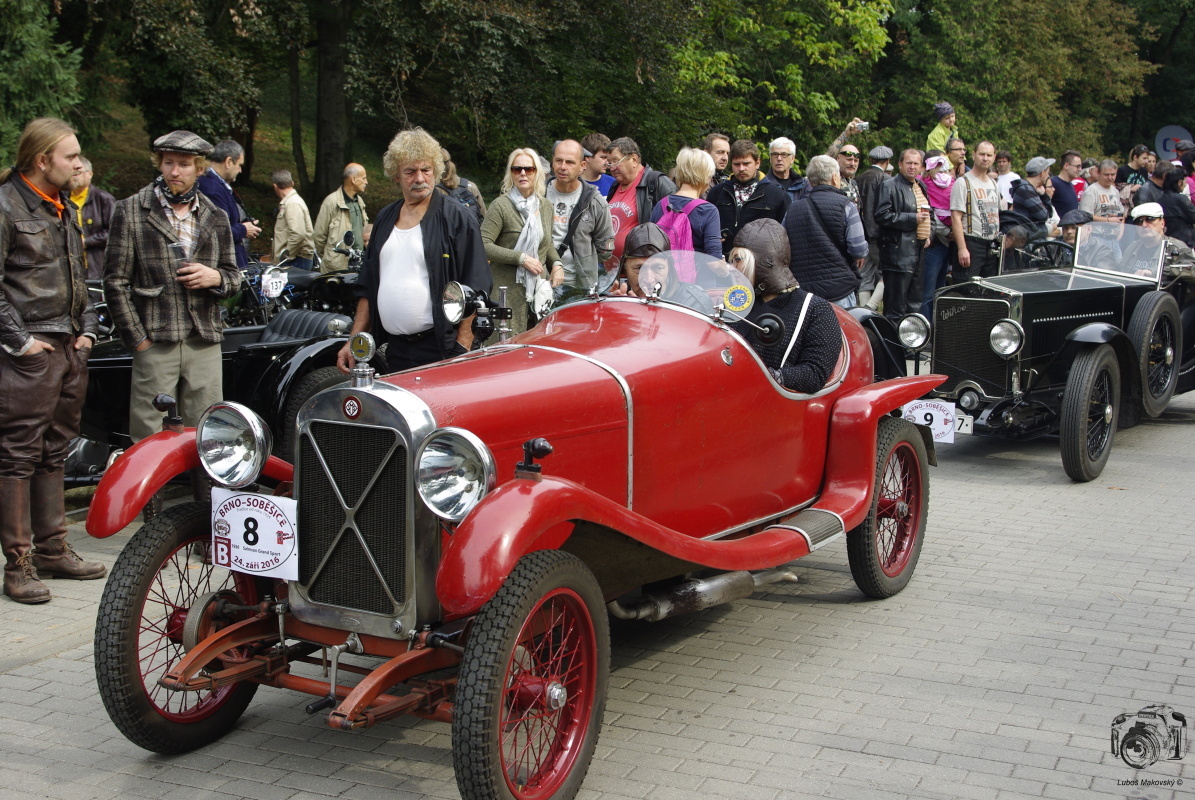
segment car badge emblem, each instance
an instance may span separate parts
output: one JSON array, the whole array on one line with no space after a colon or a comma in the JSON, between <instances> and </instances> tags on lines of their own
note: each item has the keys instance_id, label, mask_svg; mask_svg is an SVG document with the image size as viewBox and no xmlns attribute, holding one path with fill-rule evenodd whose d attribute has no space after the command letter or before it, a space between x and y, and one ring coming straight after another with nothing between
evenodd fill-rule
<instances>
[{"instance_id":1,"label":"car badge emblem","mask_svg":"<svg viewBox=\"0 0 1195 800\"><path fill-rule=\"evenodd\" d=\"M727 310L734 312L740 312L745 310L752 304L752 291L749 286L741 285L730 286L724 293L723 298L723 304Z\"/></svg>"},{"instance_id":2,"label":"car badge emblem","mask_svg":"<svg viewBox=\"0 0 1195 800\"><path fill-rule=\"evenodd\" d=\"M966 310L967 306L965 305L960 305L952 308L948 308L943 310L940 315L940 318L943 322L948 320L959 313Z\"/></svg>"},{"instance_id":3,"label":"car badge emblem","mask_svg":"<svg viewBox=\"0 0 1195 800\"><path fill-rule=\"evenodd\" d=\"M342 408L343 412L347 418L355 420L361 413L361 402L356 396L350 396L343 401Z\"/></svg>"}]
</instances>

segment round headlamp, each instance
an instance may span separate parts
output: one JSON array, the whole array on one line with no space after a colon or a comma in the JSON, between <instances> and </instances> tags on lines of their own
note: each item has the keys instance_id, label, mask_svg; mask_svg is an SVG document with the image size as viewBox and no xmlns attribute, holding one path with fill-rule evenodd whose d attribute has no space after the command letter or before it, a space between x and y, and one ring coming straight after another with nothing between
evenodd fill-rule
<instances>
[{"instance_id":1,"label":"round headlamp","mask_svg":"<svg viewBox=\"0 0 1195 800\"><path fill-rule=\"evenodd\" d=\"M416 486L422 500L433 513L448 522L459 522L494 487L496 480L496 464L487 446L473 434L460 428L443 428L434 432L424 441L417 454Z\"/></svg>"},{"instance_id":2,"label":"round headlamp","mask_svg":"<svg viewBox=\"0 0 1195 800\"><path fill-rule=\"evenodd\" d=\"M989 337L991 347L996 354L1006 358L1010 357L1018 353L1024 344L1024 332L1022 328L1016 321L1009 319L1004 319L999 321L992 327Z\"/></svg>"},{"instance_id":3,"label":"round headlamp","mask_svg":"<svg viewBox=\"0 0 1195 800\"><path fill-rule=\"evenodd\" d=\"M930 332L930 325L927 319L919 313L905 315L898 323L898 337L903 345L912 350L918 350L924 347L928 341Z\"/></svg>"},{"instance_id":4,"label":"round headlamp","mask_svg":"<svg viewBox=\"0 0 1195 800\"><path fill-rule=\"evenodd\" d=\"M470 313L470 306L474 303L475 294L472 289L456 281L451 281L446 284L442 294L442 304L445 315L450 324L456 325Z\"/></svg>"},{"instance_id":5,"label":"round headlamp","mask_svg":"<svg viewBox=\"0 0 1195 800\"><path fill-rule=\"evenodd\" d=\"M205 411L199 420L196 438L198 452L203 469L216 483L228 488L243 488L255 482L261 473L272 449L272 436L266 425L256 413L242 404L227 401L214 404Z\"/></svg>"}]
</instances>

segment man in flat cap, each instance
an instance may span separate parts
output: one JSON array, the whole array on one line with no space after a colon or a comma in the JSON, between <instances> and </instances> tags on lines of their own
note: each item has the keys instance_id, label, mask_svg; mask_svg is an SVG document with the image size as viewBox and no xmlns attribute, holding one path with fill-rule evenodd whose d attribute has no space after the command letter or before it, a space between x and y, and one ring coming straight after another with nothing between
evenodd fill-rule
<instances>
[{"instance_id":1,"label":"man in flat cap","mask_svg":"<svg viewBox=\"0 0 1195 800\"><path fill-rule=\"evenodd\" d=\"M228 216L197 190L197 178L204 170L212 145L190 131L174 131L153 142L153 159L161 174L136 194L116 203L106 257L104 283L108 302L121 340L134 352L130 410L130 436L135 443L161 429L161 414L152 407L153 396L164 391L175 397L185 425L194 426L207 406L222 399L221 349L222 325L218 300L231 296L240 285Z\"/></svg>"},{"instance_id":2,"label":"man in flat cap","mask_svg":"<svg viewBox=\"0 0 1195 800\"><path fill-rule=\"evenodd\" d=\"M890 178L893 152L888 146L878 146L869 151L870 166L865 170L856 171L855 178L859 199L859 208L868 245L868 255L860 272L859 304L877 308L882 301L884 288L879 267L879 226L875 219L875 210L880 185Z\"/></svg>"}]
</instances>

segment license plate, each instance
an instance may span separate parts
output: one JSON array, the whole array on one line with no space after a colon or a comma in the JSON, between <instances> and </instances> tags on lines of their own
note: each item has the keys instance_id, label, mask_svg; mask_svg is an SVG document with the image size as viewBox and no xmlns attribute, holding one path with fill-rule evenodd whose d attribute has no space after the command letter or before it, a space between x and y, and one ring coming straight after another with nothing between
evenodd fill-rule
<instances>
[{"instance_id":1,"label":"license plate","mask_svg":"<svg viewBox=\"0 0 1195 800\"><path fill-rule=\"evenodd\" d=\"M963 414L956 414L955 419L955 434L973 434L974 417Z\"/></svg>"},{"instance_id":2,"label":"license plate","mask_svg":"<svg viewBox=\"0 0 1195 800\"><path fill-rule=\"evenodd\" d=\"M212 559L215 564L240 572L266 577L298 580L298 550L296 536L297 504L294 499L254 493L236 492L220 488L212 488Z\"/></svg>"}]
</instances>

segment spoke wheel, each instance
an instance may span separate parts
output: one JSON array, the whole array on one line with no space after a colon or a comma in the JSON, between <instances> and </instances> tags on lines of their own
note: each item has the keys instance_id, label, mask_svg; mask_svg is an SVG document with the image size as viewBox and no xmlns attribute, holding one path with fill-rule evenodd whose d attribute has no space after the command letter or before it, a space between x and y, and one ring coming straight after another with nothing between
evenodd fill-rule
<instances>
[{"instance_id":1,"label":"spoke wheel","mask_svg":"<svg viewBox=\"0 0 1195 800\"><path fill-rule=\"evenodd\" d=\"M466 799L563 800L575 796L588 769L599 732L607 687L609 654L608 620L599 586L587 567L573 555L557 551L541 551L525 556L476 619L466 646L459 677L452 729L454 763L461 796Z\"/></svg>"},{"instance_id":2,"label":"spoke wheel","mask_svg":"<svg viewBox=\"0 0 1195 800\"><path fill-rule=\"evenodd\" d=\"M1117 362L1110 346L1101 345L1085 351L1076 358L1069 373L1060 414L1060 440L1063 465L1067 475L1076 481L1084 482L1092 480L1099 476L1107 462L1112 448L1120 402L1120 375Z\"/></svg>"},{"instance_id":3,"label":"spoke wheel","mask_svg":"<svg viewBox=\"0 0 1195 800\"><path fill-rule=\"evenodd\" d=\"M928 475L926 471L927 458L924 441L914 425L904 420L886 416L880 419L877 428L877 459L876 476L870 510L864 522L847 534L848 558L853 577L859 589L872 598L886 598L902 590L911 578L916 566L923 540L928 508Z\"/></svg>"},{"instance_id":4,"label":"spoke wheel","mask_svg":"<svg viewBox=\"0 0 1195 800\"><path fill-rule=\"evenodd\" d=\"M158 682L186 652L184 631L189 613L203 597L221 591L246 603L258 603L261 593L254 578L203 562L203 550L192 545L210 543L210 508L207 504L191 503L170 508L139 529L116 560L100 601L95 636L95 668L101 698L116 727L132 742L158 753L182 753L215 741L234 726L257 690L256 683L237 684L212 691L174 692L159 686Z\"/></svg>"},{"instance_id":5,"label":"spoke wheel","mask_svg":"<svg viewBox=\"0 0 1195 800\"><path fill-rule=\"evenodd\" d=\"M1147 415L1156 418L1165 411L1176 389L1181 355L1181 328L1179 307L1174 297L1164 292L1158 291L1148 294L1140 300L1131 318L1128 332L1140 365L1142 408Z\"/></svg>"}]
</instances>

